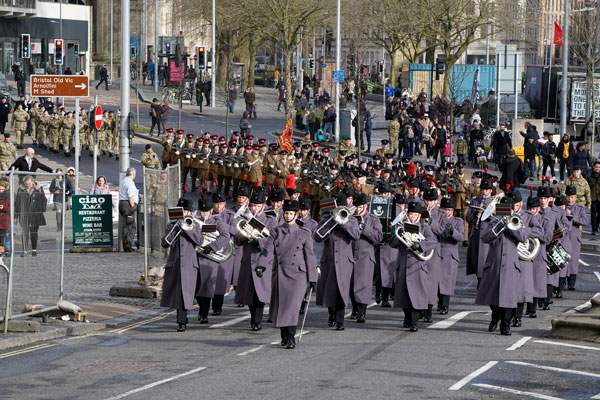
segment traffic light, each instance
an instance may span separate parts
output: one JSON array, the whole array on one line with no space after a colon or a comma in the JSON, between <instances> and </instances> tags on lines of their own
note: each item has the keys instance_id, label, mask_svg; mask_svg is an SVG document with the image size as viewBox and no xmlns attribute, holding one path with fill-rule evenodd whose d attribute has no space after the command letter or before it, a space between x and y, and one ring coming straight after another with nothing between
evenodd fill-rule
<instances>
[{"instance_id":1,"label":"traffic light","mask_svg":"<svg viewBox=\"0 0 600 400\"><path fill-rule=\"evenodd\" d=\"M136 49L135 47L131 47L130 50L131 50L130 52L130 56L131 58L135 58L136 56Z\"/></svg>"},{"instance_id":2,"label":"traffic light","mask_svg":"<svg viewBox=\"0 0 600 400\"><path fill-rule=\"evenodd\" d=\"M350 76L352 76L354 75L355 65L355 55L353 54L349 54L347 57L347 68Z\"/></svg>"},{"instance_id":3,"label":"traffic light","mask_svg":"<svg viewBox=\"0 0 600 400\"><path fill-rule=\"evenodd\" d=\"M64 44L62 40L63 39L55 39L55 64L58 65L62 65L63 63Z\"/></svg>"},{"instance_id":4,"label":"traffic light","mask_svg":"<svg viewBox=\"0 0 600 400\"><path fill-rule=\"evenodd\" d=\"M166 53L169 54L171 53L171 45L168 41L166 44Z\"/></svg>"},{"instance_id":5,"label":"traffic light","mask_svg":"<svg viewBox=\"0 0 600 400\"><path fill-rule=\"evenodd\" d=\"M381 60L379 63L379 72L382 73L384 72L384 60Z\"/></svg>"},{"instance_id":6,"label":"traffic light","mask_svg":"<svg viewBox=\"0 0 600 400\"><path fill-rule=\"evenodd\" d=\"M79 48L78 44L74 44L74 55L77 56L79 55Z\"/></svg>"},{"instance_id":7,"label":"traffic light","mask_svg":"<svg viewBox=\"0 0 600 400\"><path fill-rule=\"evenodd\" d=\"M444 74L446 59L445 55L438 55L436 59L436 80L439 80L440 75Z\"/></svg>"},{"instance_id":8,"label":"traffic light","mask_svg":"<svg viewBox=\"0 0 600 400\"><path fill-rule=\"evenodd\" d=\"M309 66L311 70L314 69L314 59L312 58L310 59L309 60Z\"/></svg>"},{"instance_id":9,"label":"traffic light","mask_svg":"<svg viewBox=\"0 0 600 400\"><path fill-rule=\"evenodd\" d=\"M22 52L21 57L24 58L30 58L30 34L22 34L21 37L21 48Z\"/></svg>"},{"instance_id":10,"label":"traffic light","mask_svg":"<svg viewBox=\"0 0 600 400\"><path fill-rule=\"evenodd\" d=\"M206 64L206 60L205 47L199 47L198 50L198 65L199 69L205 69Z\"/></svg>"}]
</instances>

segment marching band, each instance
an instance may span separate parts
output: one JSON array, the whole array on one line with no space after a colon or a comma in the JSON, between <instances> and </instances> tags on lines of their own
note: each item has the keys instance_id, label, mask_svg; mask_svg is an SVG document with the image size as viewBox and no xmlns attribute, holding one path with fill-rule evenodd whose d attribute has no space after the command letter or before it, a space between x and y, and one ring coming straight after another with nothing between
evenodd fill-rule
<instances>
[{"instance_id":1,"label":"marching band","mask_svg":"<svg viewBox=\"0 0 600 400\"><path fill-rule=\"evenodd\" d=\"M211 300L214 316L221 315L225 295L234 288L236 305L249 307L251 331L261 331L265 305L269 304L268 320L281 330L281 345L293 350L300 316L306 316L311 294L316 291L316 305L328 308L328 325L338 331L345 330L344 314L351 307L350 319L363 324L373 295L380 306L404 309L404 327L415 333L420 323L433 323L433 305L442 316L449 313L459 265L466 265L466 275L477 275L477 304L490 306L492 315L488 330L510 336L512 327L521 327L525 304L527 317L536 318L538 309L548 310L554 299L563 297L563 289L575 290L581 244L581 227L589 223L584 206L578 204L577 185L567 185L564 190L543 186L524 200L519 190L498 187L497 178L484 171L467 174L463 163L447 163L438 169L406 158L395 163L385 142L372 161L359 160L345 143L338 145L333 158L318 143L296 142L292 153L236 133L232 141L207 134L195 141L193 134L183 138L184 131L170 132L163 140L163 166L181 161L183 185L190 175L192 189L202 193L195 213L189 200L184 198L169 213L173 220L166 229L161 245L171 248L165 271L161 306L177 309L178 332L187 330L187 313L196 298L200 309L198 317L201 324L207 323ZM459 246L467 246L467 260L459 260ZM320 262L315 259L314 247L322 247ZM236 202L230 210L225 206L228 198Z\"/></svg>"}]
</instances>

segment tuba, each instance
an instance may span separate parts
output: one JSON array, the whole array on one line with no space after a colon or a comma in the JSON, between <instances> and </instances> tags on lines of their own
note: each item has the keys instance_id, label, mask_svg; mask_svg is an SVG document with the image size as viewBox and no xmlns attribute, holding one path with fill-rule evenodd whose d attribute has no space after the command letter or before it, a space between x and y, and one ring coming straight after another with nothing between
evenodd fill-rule
<instances>
[{"instance_id":1,"label":"tuba","mask_svg":"<svg viewBox=\"0 0 600 400\"><path fill-rule=\"evenodd\" d=\"M536 258L541 248L540 240L536 238L530 238L525 242L519 243L517 247L520 260L527 261L531 261Z\"/></svg>"},{"instance_id":2,"label":"tuba","mask_svg":"<svg viewBox=\"0 0 600 400\"><path fill-rule=\"evenodd\" d=\"M256 240L269 237L270 233L263 223L256 219L250 210L249 210L247 205L243 205L234 216L237 220L237 224L236 226L238 233L250 241Z\"/></svg>"},{"instance_id":3,"label":"tuba","mask_svg":"<svg viewBox=\"0 0 600 400\"><path fill-rule=\"evenodd\" d=\"M331 218L324 223L315 233L320 239L324 239L328 237L331 232L339 225L344 225L348 223L353 216L355 211L356 207L339 206L331 211Z\"/></svg>"},{"instance_id":4,"label":"tuba","mask_svg":"<svg viewBox=\"0 0 600 400\"><path fill-rule=\"evenodd\" d=\"M406 246L408 250L412 252L418 259L422 261L426 261L430 260L433 256L435 250L431 250L427 253L420 251L412 249L412 245L419 242L424 240L425 238L420 232L418 233L409 232L404 230L404 224L409 222L408 221L407 213L404 209L396 218L392 223L396 227L395 232L396 237L402 244Z\"/></svg>"}]
</instances>

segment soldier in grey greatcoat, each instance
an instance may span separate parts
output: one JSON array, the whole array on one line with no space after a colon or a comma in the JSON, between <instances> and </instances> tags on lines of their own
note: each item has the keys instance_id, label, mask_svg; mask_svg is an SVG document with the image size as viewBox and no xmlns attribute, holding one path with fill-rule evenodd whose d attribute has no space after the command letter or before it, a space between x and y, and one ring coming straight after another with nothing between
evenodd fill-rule
<instances>
[{"instance_id":1,"label":"soldier in grey greatcoat","mask_svg":"<svg viewBox=\"0 0 600 400\"><path fill-rule=\"evenodd\" d=\"M198 209L199 215L195 217L203 223L202 228L204 237L208 236L212 231L213 234L218 232L218 238L209 244L205 244L202 248L202 254L198 254L199 272L197 283L196 298L199 305L199 313L198 318L201 324L208 324L207 318L210 307L210 303L215 293L220 263L214 261L204 256L227 248L230 239L229 226L220 218L213 215L213 202L210 193L198 200Z\"/></svg>"},{"instance_id":2,"label":"soldier in grey greatcoat","mask_svg":"<svg viewBox=\"0 0 600 400\"><path fill-rule=\"evenodd\" d=\"M317 278L316 259L313 250L313 240L311 231L299 226L295 222L298 215L299 206L297 200L284 200L282 213L283 223L274 229L268 242L267 249L268 255L260 256L267 259L259 259L259 265L263 265L273 259L272 286L269 315L275 326L280 328L281 334L281 345L291 349L295 348L295 335L301 304L304 298L307 285L314 288Z\"/></svg>"},{"instance_id":3,"label":"soldier in grey greatcoat","mask_svg":"<svg viewBox=\"0 0 600 400\"><path fill-rule=\"evenodd\" d=\"M442 255L440 241L448 223L448 218L447 213L438 207L438 191L434 187L426 190L423 196L426 209L429 215L429 225L431 230L436 237L438 242L435 246L434 256L429 261L429 273L428 277L429 285L429 300L427 309L424 315L424 323L433 323L432 314L433 305L438 303L439 284L441 276L442 262Z\"/></svg>"},{"instance_id":4,"label":"soldier in grey greatcoat","mask_svg":"<svg viewBox=\"0 0 600 400\"><path fill-rule=\"evenodd\" d=\"M480 196L472 199L467 214L466 219L472 228L469 232L467 255L466 272L467 275L476 274L479 282L481 276L481 272L487 256L489 245L480 240L480 220L482 212L490 203L493 200L491 196L493 189L492 182L488 179L483 179L480 184Z\"/></svg>"},{"instance_id":5,"label":"soldier in grey greatcoat","mask_svg":"<svg viewBox=\"0 0 600 400\"><path fill-rule=\"evenodd\" d=\"M233 277L234 265L236 258L236 254L241 252L239 247L234 245L234 250L233 254L227 261L219 263L214 294L212 301L212 315L217 316L222 314L222 309L225 295L229 290ZM235 211L225 208L226 204L225 195L221 192L216 192L212 194L213 206L213 216L222 220L225 224L225 230L227 230L230 238L234 238L237 234L236 221L234 217Z\"/></svg>"},{"instance_id":6,"label":"soldier in grey greatcoat","mask_svg":"<svg viewBox=\"0 0 600 400\"><path fill-rule=\"evenodd\" d=\"M482 271L481 279L476 298L476 304L489 305L492 311L492 318L488 328L488 332L493 332L500 321L501 335L511 335L510 322L512 309L516 308L519 294L520 265L517 250L518 243L527 241L530 230L526 226L516 230L505 228L505 220L492 217L481 223L481 240L489 245L489 253ZM508 206L512 209L513 205L512 199L505 197L499 201L499 205Z\"/></svg>"},{"instance_id":7,"label":"soldier in grey greatcoat","mask_svg":"<svg viewBox=\"0 0 600 400\"><path fill-rule=\"evenodd\" d=\"M438 300L438 311L445 316L448 312L450 296L454 296L458 266L460 260L458 247L465 239L464 223L462 219L454 216L454 202L452 198L447 197L443 197L441 201L440 209L446 213L448 219L443 232L439 238L441 249L441 267L439 283Z\"/></svg>"},{"instance_id":8,"label":"soldier in grey greatcoat","mask_svg":"<svg viewBox=\"0 0 600 400\"><path fill-rule=\"evenodd\" d=\"M376 260L377 258L376 273L380 273L381 287L381 305L384 309L392 307L389 301L390 295L393 291L395 276L398 253L398 249L390 246L391 237L394 235L393 229L389 237L384 239L380 246L376 250ZM406 203L405 195L397 194L394 197L394 205L396 209L396 215L398 215L405 209Z\"/></svg>"},{"instance_id":9,"label":"soldier in grey greatcoat","mask_svg":"<svg viewBox=\"0 0 600 400\"><path fill-rule=\"evenodd\" d=\"M382 227L379 218L368 212L368 204L367 195L361 193L357 193L353 201L356 208L355 213L355 217L359 222L360 238L354 242L353 248L354 260L354 267L352 276L350 297L351 297L353 309L351 319L356 319L358 323L364 323L366 320L366 315L367 305L371 302L374 271L375 265L375 246L379 244L383 237Z\"/></svg>"},{"instance_id":10,"label":"soldier in grey greatcoat","mask_svg":"<svg viewBox=\"0 0 600 400\"><path fill-rule=\"evenodd\" d=\"M314 240L318 243L323 243L323 250L320 262L321 276L317 288L317 305L328 307L329 315L328 325L338 330L344 330L344 318L345 308L349 301L350 285L354 263L352 249L353 241L359 239L360 235L357 219L353 218L343 225L337 225L329 235L322 237L317 234L323 225L329 225L333 223L328 221L333 217L329 212L320 219L317 229L313 235ZM339 205L346 205L346 196L338 195L335 202Z\"/></svg>"},{"instance_id":11,"label":"soldier in grey greatcoat","mask_svg":"<svg viewBox=\"0 0 600 400\"><path fill-rule=\"evenodd\" d=\"M571 258L568 265L568 274L567 278L568 284L568 290L575 290L575 286L578 270L581 247L581 227L589 224L589 219L586 214L585 207L577 204L577 191L576 186L568 186L566 189L567 211L567 219L570 219L572 224L570 229L566 233L567 240L570 240L571 244Z\"/></svg>"},{"instance_id":12,"label":"soldier in grey greatcoat","mask_svg":"<svg viewBox=\"0 0 600 400\"><path fill-rule=\"evenodd\" d=\"M173 221L167 225L161 244L163 248L171 247L165 268L161 306L177 309L178 332L186 331L187 320L187 311L193 307L199 265L195 247L201 245L203 240L202 231L199 225L195 225L193 229L179 233L180 228L176 227L178 221ZM192 212L192 202L188 199L180 199L177 206L183 208L184 216L190 216Z\"/></svg>"},{"instance_id":13,"label":"soldier in grey greatcoat","mask_svg":"<svg viewBox=\"0 0 600 400\"><path fill-rule=\"evenodd\" d=\"M250 239L238 234L235 241L243 247L242 256L235 296L235 303L249 306L251 318L251 330L256 331L262 330L262 320L265 303L269 303L271 295L272 253L262 254L267 248L269 236L256 239ZM271 234L277 225L276 220L264 213L266 198L264 192L255 192L250 199L249 208L255 219L260 221Z\"/></svg>"},{"instance_id":14,"label":"soldier in grey greatcoat","mask_svg":"<svg viewBox=\"0 0 600 400\"><path fill-rule=\"evenodd\" d=\"M429 302L429 284L428 280L429 268L429 261L423 261L415 255L415 252L426 254L435 249L437 239L428 225L421 222L421 214L425 209L419 202L408 202L407 213L408 222L417 226L424 239L414 243L409 247L400 241L395 234L392 238L390 244L393 248L398 248L398 255L396 265L396 269L394 301L394 308L402 308L404 312L404 328L410 328L411 333L418 331L418 323L419 311L426 310ZM407 224L403 224L405 229Z\"/></svg>"},{"instance_id":15,"label":"soldier in grey greatcoat","mask_svg":"<svg viewBox=\"0 0 600 400\"><path fill-rule=\"evenodd\" d=\"M231 283L235 288L237 285L243 252L242 247L235 243L234 253L233 257L233 274ZM246 186L239 186L237 193L236 205L231 210L235 214L242 206L247 205L250 199L250 189ZM237 221L234 221L234 223L237 227Z\"/></svg>"},{"instance_id":16,"label":"soldier in grey greatcoat","mask_svg":"<svg viewBox=\"0 0 600 400\"><path fill-rule=\"evenodd\" d=\"M563 230L562 234L558 239L560 243L568 254L572 254L572 244L570 239L566 237L566 233L571 229L572 223L567 217L566 210L567 201L564 195L560 195L555 198L554 205L552 208L552 212L557 214L557 226ZM566 279L568 272L568 264L559 272L548 276L548 284L552 284L552 293L558 298L563 298L562 289L566 284Z\"/></svg>"},{"instance_id":17,"label":"soldier in grey greatcoat","mask_svg":"<svg viewBox=\"0 0 600 400\"><path fill-rule=\"evenodd\" d=\"M306 199L300 198L298 201L299 207L299 211L296 223L300 226L304 228L309 230L312 234L316 230L318 223L314 220L313 220L310 214L312 204L310 199ZM310 300L308 297L309 289L307 288L305 297L302 303L300 310L300 314L304 314L307 305Z\"/></svg>"},{"instance_id":18,"label":"soldier in grey greatcoat","mask_svg":"<svg viewBox=\"0 0 600 400\"><path fill-rule=\"evenodd\" d=\"M519 292L516 309L512 312L512 327L518 327L522 326L522 319L524 304L527 303L529 313L533 305L534 286L533 279L533 260L527 261L519 258L521 278L519 281ZM535 197L529 197L527 201L527 210L522 209L522 197L519 191L511 192L514 203L514 207L515 213L519 214L523 220L523 226L530 229L529 239L539 239L543 234L543 227L539 216L540 204L539 198Z\"/></svg>"}]
</instances>

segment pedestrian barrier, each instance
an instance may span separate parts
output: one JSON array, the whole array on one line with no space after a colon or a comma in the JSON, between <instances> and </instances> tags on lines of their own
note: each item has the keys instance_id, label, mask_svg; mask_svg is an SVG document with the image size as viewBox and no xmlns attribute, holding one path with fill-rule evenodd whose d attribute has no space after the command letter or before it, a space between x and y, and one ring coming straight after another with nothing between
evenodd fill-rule
<instances>
[{"instance_id":1,"label":"pedestrian barrier","mask_svg":"<svg viewBox=\"0 0 600 400\"><path fill-rule=\"evenodd\" d=\"M56 309L58 301L63 297L65 205L65 174L35 172L34 174L12 170L0 172L0 256L0 266L7 272L7 280L0 279L0 308L4 321L48 310ZM7 333L8 324L4 324L4 333Z\"/></svg>"}]
</instances>

